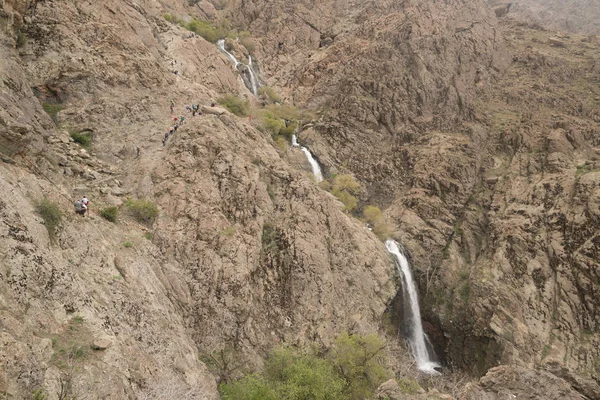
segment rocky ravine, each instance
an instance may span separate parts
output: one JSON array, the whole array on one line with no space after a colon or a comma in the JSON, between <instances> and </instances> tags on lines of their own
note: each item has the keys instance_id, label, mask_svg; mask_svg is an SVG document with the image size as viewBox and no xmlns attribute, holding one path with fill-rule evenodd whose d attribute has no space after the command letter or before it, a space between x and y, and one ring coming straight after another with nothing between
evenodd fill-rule
<instances>
[{"instance_id":1,"label":"rocky ravine","mask_svg":"<svg viewBox=\"0 0 600 400\"><path fill-rule=\"evenodd\" d=\"M597 268L598 194L599 51L595 36L561 35L507 20L499 25L493 12L478 1L433 3L417 1L400 3L355 4L351 11L340 8L331 13L303 2L290 9L278 3L243 14L251 27L264 35L262 58L282 66L272 73L274 81L297 103L326 110L314 129L301 134L331 173L352 171L368 189L364 200L387 208L387 214L397 222L399 239L411 250L414 264L422 271L421 292L426 294L431 333L438 336L449 362L481 374L500 362L530 367L541 366L574 380L591 378L589 384L576 384L591 398L597 398L598 364ZM312 35L294 35L303 29Z\"/></svg>"},{"instance_id":2,"label":"rocky ravine","mask_svg":"<svg viewBox=\"0 0 600 400\"><path fill-rule=\"evenodd\" d=\"M246 366L255 366L272 345L316 340L327 346L339 331L373 331L394 294L393 266L382 244L295 164L294 150L281 150L251 122L226 113L189 119L163 149L160 140L170 121L168 102L206 104L225 92L249 94L217 47L163 20L162 13L226 18L253 33L262 76L290 102L320 111L315 127L300 134L330 173L352 172L366 188L362 201L380 205L397 226L396 236L407 246L420 273L430 331L449 363L479 375L505 362L463 393L467 399L529 395L528 386L544 387L537 398L595 398L598 389L596 292L598 176L596 172L598 137L598 44L588 37L560 38L510 22L501 25L482 1L354 1L341 8L337 2L200 1L193 7L184 2L110 0L105 2L37 1L0 1L3 32L1 39L0 125L2 203L0 313L1 398L23 398L41 387L56 397L62 389L96 398L161 398L168 389L182 398L190 390L198 398L217 398L216 381L199 359L221 349L233 349ZM154 199L162 213L150 228L124 215L116 226L96 216L85 220L72 215L71 199L85 194L92 199L92 213L103 205L121 205L125 196ZM33 206L43 195L60 204L66 214L53 245ZM91 154L71 141L66 130L94 133ZM57 105L56 123L43 111L39 102ZM97 340L103 349L91 351L88 345Z\"/></svg>"},{"instance_id":3,"label":"rocky ravine","mask_svg":"<svg viewBox=\"0 0 600 400\"><path fill-rule=\"evenodd\" d=\"M182 39L183 32L162 20L163 5L153 0L136 4L124 1L93 3L37 2L28 8L16 9L11 2L2 2L4 19L11 28L26 30L29 42L15 52L13 36L3 36L3 124L2 203L1 358L0 391L2 398L26 398L33 390L44 389L55 399L62 390L90 398L159 398L169 390L182 396L190 387L197 398L216 398L215 380L199 359L225 347L234 348L240 362L258 363L266 350L279 343L317 340L326 345L341 331L373 331L394 291L393 266L383 246L358 220L344 214L335 198L316 188L309 176L284 162L269 137L229 113L219 116L207 115L188 121L162 149L162 133L169 125L168 99L175 98L179 111L191 100L206 104L220 93L243 91L228 62L213 45L200 38ZM93 211L105 205L122 203L124 195L154 199L162 212L150 231L125 215L116 226L102 219ZM33 206L44 195L60 204L66 215L53 245ZM65 129L94 133L92 154L80 149L63 131L57 131L30 89L36 87L42 102L60 105L56 121ZM85 194L92 199L92 218L81 219L72 214L71 199ZM107 350L89 350L90 343L107 338ZM141 146L141 159L135 159L134 146ZM170 73L176 67L180 76Z\"/></svg>"}]
</instances>

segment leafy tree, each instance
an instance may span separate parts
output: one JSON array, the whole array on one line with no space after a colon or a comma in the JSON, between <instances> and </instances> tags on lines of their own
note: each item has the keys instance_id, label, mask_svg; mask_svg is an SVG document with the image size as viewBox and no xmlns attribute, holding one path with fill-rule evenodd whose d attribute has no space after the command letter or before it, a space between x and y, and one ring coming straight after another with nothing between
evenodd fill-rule
<instances>
[{"instance_id":1,"label":"leafy tree","mask_svg":"<svg viewBox=\"0 0 600 400\"><path fill-rule=\"evenodd\" d=\"M276 390L270 382L258 375L252 373L237 381L229 383L221 384L219 388L222 400L279 400L280 398Z\"/></svg>"},{"instance_id":2,"label":"leafy tree","mask_svg":"<svg viewBox=\"0 0 600 400\"><path fill-rule=\"evenodd\" d=\"M337 338L335 346L331 352L330 357L339 374L345 378L347 385L344 391L348 398L357 400L371 397L375 389L383 382L387 379L387 373L384 367L385 361L383 350L385 346L383 340L374 334L364 336L360 335L351 335L344 333Z\"/></svg>"}]
</instances>

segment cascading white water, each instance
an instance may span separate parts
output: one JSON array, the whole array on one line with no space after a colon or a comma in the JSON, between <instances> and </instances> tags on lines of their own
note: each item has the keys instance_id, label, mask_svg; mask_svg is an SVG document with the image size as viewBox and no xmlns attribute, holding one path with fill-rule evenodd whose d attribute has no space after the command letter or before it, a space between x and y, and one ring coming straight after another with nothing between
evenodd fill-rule
<instances>
[{"instance_id":1,"label":"cascading white water","mask_svg":"<svg viewBox=\"0 0 600 400\"><path fill-rule=\"evenodd\" d=\"M307 158L310 164L317 183L323 181L323 177L320 166L319 165L310 152L306 147L301 147L302 152L303 151Z\"/></svg>"},{"instance_id":2,"label":"cascading white water","mask_svg":"<svg viewBox=\"0 0 600 400\"><path fill-rule=\"evenodd\" d=\"M292 146L295 147L299 147L298 140L297 142L297 137L294 133L294 135L292 135Z\"/></svg>"},{"instance_id":3,"label":"cascading white water","mask_svg":"<svg viewBox=\"0 0 600 400\"><path fill-rule=\"evenodd\" d=\"M426 342L427 338L423 330L417 292L408 261L395 240L388 239L385 243L387 250L395 257L398 271L401 276L403 288L404 300L409 302L410 307L408 315L405 315L410 331L410 339L411 349L419 370L428 374L437 375L441 374L435 369L441 366L433 360L428 350Z\"/></svg>"},{"instance_id":4,"label":"cascading white water","mask_svg":"<svg viewBox=\"0 0 600 400\"><path fill-rule=\"evenodd\" d=\"M221 39L217 41L217 46L218 44L219 49L227 55L233 63L236 70L239 63L239 61L232 54L225 49L225 41L222 39Z\"/></svg>"},{"instance_id":5,"label":"cascading white water","mask_svg":"<svg viewBox=\"0 0 600 400\"><path fill-rule=\"evenodd\" d=\"M258 96L257 85L257 83L255 75L252 64L252 59L250 55L248 55L248 63L249 61L248 68L250 76L251 86L254 96Z\"/></svg>"},{"instance_id":6,"label":"cascading white water","mask_svg":"<svg viewBox=\"0 0 600 400\"><path fill-rule=\"evenodd\" d=\"M235 68L241 73L243 82L253 94L254 96L258 96L258 82L256 78L256 74L252 66L252 60L251 56L248 57L249 61L249 65L246 65L237 60L233 54L226 50L224 38L217 41L217 45L220 50L233 62ZM248 76L244 76L245 73Z\"/></svg>"}]
</instances>

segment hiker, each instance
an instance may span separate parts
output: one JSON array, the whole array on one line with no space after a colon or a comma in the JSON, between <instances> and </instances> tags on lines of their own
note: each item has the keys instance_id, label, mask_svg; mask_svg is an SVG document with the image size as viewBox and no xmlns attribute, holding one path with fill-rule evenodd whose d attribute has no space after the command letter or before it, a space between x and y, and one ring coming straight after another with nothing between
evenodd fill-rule
<instances>
[{"instance_id":1,"label":"hiker","mask_svg":"<svg viewBox=\"0 0 600 400\"><path fill-rule=\"evenodd\" d=\"M166 140L168 139L164 138L163 137L162 142L163 147L165 147L166 143Z\"/></svg>"},{"instance_id":2,"label":"hiker","mask_svg":"<svg viewBox=\"0 0 600 400\"><path fill-rule=\"evenodd\" d=\"M80 215L85 216L85 211L86 213L87 207L80 201L76 201L75 203L74 201L75 210L76 214Z\"/></svg>"},{"instance_id":3,"label":"hiker","mask_svg":"<svg viewBox=\"0 0 600 400\"><path fill-rule=\"evenodd\" d=\"M180 120L179 119L178 117L174 117L173 120L174 123L176 123Z\"/></svg>"},{"instance_id":4,"label":"hiker","mask_svg":"<svg viewBox=\"0 0 600 400\"><path fill-rule=\"evenodd\" d=\"M183 125L185 119L184 116L181 116L179 123L179 125Z\"/></svg>"},{"instance_id":5,"label":"hiker","mask_svg":"<svg viewBox=\"0 0 600 400\"><path fill-rule=\"evenodd\" d=\"M187 112L189 112L187 113L191 112L191 109L189 105L186 105L185 107Z\"/></svg>"},{"instance_id":6,"label":"hiker","mask_svg":"<svg viewBox=\"0 0 600 400\"><path fill-rule=\"evenodd\" d=\"M88 198L84 195L81 201L84 206L85 210L87 211L89 208L89 202Z\"/></svg>"},{"instance_id":7,"label":"hiker","mask_svg":"<svg viewBox=\"0 0 600 400\"><path fill-rule=\"evenodd\" d=\"M176 132L178 128L178 126L176 123L174 126L174 132Z\"/></svg>"},{"instance_id":8,"label":"hiker","mask_svg":"<svg viewBox=\"0 0 600 400\"><path fill-rule=\"evenodd\" d=\"M173 134L174 130L173 126L172 128L171 126L168 133L169 134L165 136L167 137Z\"/></svg>"},{"instance_id":9,"label":"hiker","mask_svg":"<svg viewBox=\"0 0 600 400\"><path fill-rule=\"evenodd\" d=\"M170 105L170 109L171 115L174 111L174 102L175 101L171 100Z\"/></svg>"}]
</instances>

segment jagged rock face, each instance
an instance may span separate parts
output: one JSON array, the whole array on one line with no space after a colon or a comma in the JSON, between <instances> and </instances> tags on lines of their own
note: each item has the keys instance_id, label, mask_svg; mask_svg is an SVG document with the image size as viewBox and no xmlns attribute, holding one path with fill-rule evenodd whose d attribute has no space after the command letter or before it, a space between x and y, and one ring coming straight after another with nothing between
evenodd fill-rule
<instances>
[{"instance_id":1,"label":"jagged rock face","mask_svg":"<svg viewBox=\"0 0 600 400\"><path fill-rule=\"evenodd\" d=\"M414 264L423 271L422 288L432 322L438 321L448 340L447 359L481 374L501 361L531 365L559 360L577 372L597 377L596 344L598 328L596 292L598 288L596 246L597 225L598 91L592 83L598 79L598 50L593 37L556 37L544 31L531 31L509 21L505 28L497 25L495 14L478 2L447 2L443 4L415 1L383 3L356 4L352 12L328 10L334 2L312 7L308 2L294 7L270 3L269 7L243 14L253 30L263 35L261 59L278 68L261 67L274 85L288 88L288 97L299 104L328 107L312 131L301 134L317 157L332 172L351 170L367 188L366 200L384 206L397 223L397 235L412 252ZM298 38L289 31L306 32ZM506 50L503 37L510 39Z\"/></svg>"},{"instance_id":2,"label":"jagged rock face","mask_svg":"<svg viewBox=\"0 0 600 400\"><path fill-rule=\"evenodd\" d=\"M16 9L5 2L0 4L23 24L29 42L16 50L14 38L2 38L0 97L1 140L11 143L22 136L27 139L24 160L9 151L0 152L13 164L1 163L0 244L2 259L0 266L0 357L5 361L0 376L0 397L25 398L40 388L55 399L64 384L71 395L117 398L161 398L160 393L183 393L192 388L194 398L217 398L215 379L200 360L223 348L234 349L237 362L247 366L258 363L268 349L283 342L295 343L316 340L327 346L340 331L373 332L390 298L394 296L393 265L380 241L357 220L343 213L336 198L320 190L304 172L288 165L269 137L230 113L189 118L163 149L159 140L172 122L168 100L175 99L178 114L191 102L207 105L224 92L248 93L234 73L230 63L215 46L164 21L161 13L168 11L184 15L187 3L163 5L155 1L132 2L115 0L107 2L38 2L35 8ZM116 226L98 217L99 207L122 204L125 196L151 198L162 211L148 239L141 236L149 229L124 215ZM33 204L46 195L66 213L52 245ZM91 153L80 149L65 130L92 132L94 139ZM71 201L83 195L90 197L92 219L74 216ZM58 131L39 103L56 104ZM141 158L135 159L135 146L141 147ZM43 152L34 151L38 141Z\"/></svg>"},{"instance_id":3,"label":"jagged rock face","mask_svg":"<svg viewBox=\"0 0 600 400\"><path fill-rule=\"evenodd\" d=\"M334 1L316 7L300 4L285 17L273 10L258 13L250 26L265 36L262 47L268 67L263 67L264 73L273 75L271 82L289 89L289 97L299 104L328 111L316 130L322 134L314 139L317 157L333 170L341 165L346 165L368 186L370 194L379 201L391 199L399 183L406 179L407 157L398 155L403 151L402 144L417 138L424 129L451 129L461 121L472 117L473 102L478 89L507 64L507 56L500 36L496 34L495 18L481 1L432 3L420 1L394 2L379 1L366 3L357 2L352 8L335 7ZM287 31L291 26L307 31L303 42ZM334 38L330 45L323 47L321 37ZM372 150L364 153L365 146Z\"/></svg>"},{"instance_id":4,"label":"jagged rock face","mask_svg":"<svg viewBox=\"0 0 600 400\"><path fill-rule=\"evenodd\" d=\"M525 398L536 400L557 400L561 399L578 400L582 400L587 398L575 390L565 381L556 376L544 371L536 371L518 367L500 366L490 370L486 376L481 379L478 385L469 384L465 389L462 398L466 400L488 400L515 399Z\"/></svg>"},{"instance_id":5,"label":"jagged rock face","mask_svg":"<svg viewBox=\"0 0 600 400\"><path fill-rule=\"evenodd\" d=\"M502 7L503 4L510 3L510 8L506 11L512 16L520 20L539 24L549 29L576 33L591 34L600 34L600 24L599 20L600 14L598 3L593 0L576 0L567 2L558 0L515 0L511 2L499 0L487 0L489 4L495 7Z\"/></svg>"},{"instance_id":6,"label":"jagged rock face","mask_svg":"<svg viewBox=\"0 0 600 400\"><path fill-rule=\"evenodd\" d=\"M327 194L317 189L312 181L288 170L268 142L247 124L238 125L229 114L196 121L172 144L165 165L153 170L154 190L167 215L159 221L157 243L164 253L184 266L185 279L190 288L190 299L185 303L198 343L209 348L227 342L256 352L278 343L300 343L310 338L328 344L338 331L354 326L359 330L368 330L383 312L387 301L393 293L390 260L378 241L371 237L361 223L340 213L338 204Z\"/></svg>"}]
</instances>

